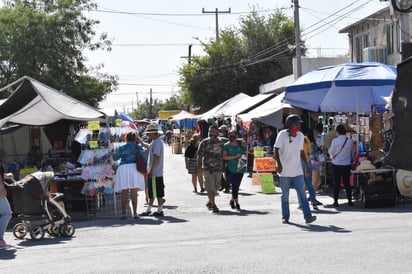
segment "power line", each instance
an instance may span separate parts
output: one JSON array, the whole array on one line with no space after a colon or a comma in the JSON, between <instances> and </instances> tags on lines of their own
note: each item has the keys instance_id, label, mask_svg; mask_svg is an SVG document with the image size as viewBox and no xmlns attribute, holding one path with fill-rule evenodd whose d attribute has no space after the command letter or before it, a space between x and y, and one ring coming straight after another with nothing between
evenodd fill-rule
<instances>
[{"instance_id":1,"label":"power line","mask_svg":"<svg viewBox=\"0 0 412 274\"><path fill-rule=\"evenodd\" d=\"M110 46L125 47L147 47L164 46L186 46L184 47L191 45L200 45L202 44L186 43L120 43L116 44L117 43L113 44Z\"/></svg>"},{"instance_id":2,"label":"power line","mask_svg":"<svg viewBox=\"0 0 412 274\"><path fill-rule=\"evenodd\" d=\"M147 83L149 84L143 83L130 83L122 82L118 82L118 85L127 86L175 86L172 84L163 84Z\"/></svg>"},{"instance_id":3,"label":"power line","mask_svg":"<svg viewBox=\"0 0 412 274\"><path fill-rule=\"evenodd\" d=\"M147 16L156 16L175 17L191 17L206 16L210 16L213 14L203 13L155 13L133 12L129 12L110 9L106 8L106 10L97 9L93 11L105 13L120 14L134 15ZM248 11L234 12L226 14L227 15L238 15L251 14L252 12L263 13L273 12L277 10L275 9L268 9L266 10L252 11ZM281 9L289 9L287 8L278 8Z\"/></svg>"}]
</instances>

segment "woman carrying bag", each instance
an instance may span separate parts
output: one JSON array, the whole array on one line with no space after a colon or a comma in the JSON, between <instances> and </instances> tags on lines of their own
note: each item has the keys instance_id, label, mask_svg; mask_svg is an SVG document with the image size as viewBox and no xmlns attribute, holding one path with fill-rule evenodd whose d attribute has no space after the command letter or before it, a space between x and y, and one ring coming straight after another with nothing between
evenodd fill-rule
<instances>
[{"instance_id":1,"label":"woman carrying bag","mask_svg":"<svg viewBox=\"0 0 412 274\"><path fill-rule=\"evenodd\" d=\"M246 150L245 141L237 139L237 134L235 130L231 130L228 135L229 141L223 145L223 160L227 161L227 180L232 186L232 197L229 203L232 209L241 210L238 199L238 194L240 186L245 170L245 163L247 148Z\"/></svg>"}]
</instances>

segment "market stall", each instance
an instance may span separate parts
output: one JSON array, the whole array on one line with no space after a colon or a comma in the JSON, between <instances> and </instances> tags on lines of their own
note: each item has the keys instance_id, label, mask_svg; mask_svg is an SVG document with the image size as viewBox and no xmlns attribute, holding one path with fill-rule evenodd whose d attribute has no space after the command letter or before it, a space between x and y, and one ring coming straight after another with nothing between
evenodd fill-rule
<instances>
[{"instance_id":1,"label":"market stall","mask_svg":"<svg viewBox=\"0 0 412 274\"><path fill-rule=\"evenodd\" d=\"M372 63L349 63L321 68L317 69L306 74L299 78L293 83L286 87L284 101L296 107L315 112L322 112L332 117L332 124L329 116L322 121L326 129L332 129L338 124L347 124L356 132L350 136L357 145L358 158L360 153L368 155L376 159L381 156L378 152L381 145L380 138L380 129L373 123L382 116L378 116L383 113L385 104L384 97L389 96L393 89L397 75L397 71L395 67L383 64L371 62ZM329 127L330 123L334 126Z\"/></svg>"},{"instance_id":2,"label":"market stall","mask_svg":"<svg viewBox=\"0 0 412 274\"><path fill-rule=\"evenodd\" d=\"M75 163L73 155L76 145L72 146L73 137L80 123L93 119L104 120L105 114L71 97L29 77L25 76L0 90L15 88L13 92L0 106L0 124L2 128L14 127L16 131L7 131L1 136L2 154L2 167L7 171L14 172L16 178L34 170L55 170L56 177L53 190L64 189L64 184L76 180L81 182ZM57 182L62 179L59 189ZM68 198L72 195L67 193Z\"/></svg>"}]
</instances>

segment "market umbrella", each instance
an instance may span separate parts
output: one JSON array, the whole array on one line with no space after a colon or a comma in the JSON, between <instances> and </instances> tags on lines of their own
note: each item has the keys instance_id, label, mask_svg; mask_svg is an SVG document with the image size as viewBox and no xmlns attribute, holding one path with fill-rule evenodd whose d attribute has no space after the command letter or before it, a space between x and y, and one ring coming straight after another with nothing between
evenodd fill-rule
<instances>
[{"instance_id":1,"label":"market umbrella","mask_svg":"<svg viewBox=\"0 0 412 274\"><path fill-rule=\"evenodd\" d=\"M128 115L129 114L123 113L122 112L118 114L117 117L118 119L122 119L123 121L134 122L133 118Z\"/></svg>"},{"instance_id":2,"label":"market umbrella","mask_svg":"<svg viewBox=\"0 0 412 274\"><path fill-rule=\"evenodd\" d=\"M369 62L365 63L348 63L320 68L307 73L300 77L293 83L286 87L284 101L296 107L312 111L333 112L370 112L373 105L386 105L383 96L389 96L393 89L397 74L396 67L374 62Z\"/></svg>"},{"instance_id":3,"label":"market umbrella","mask_svg":"<svg viewBox=\"0 0 412 274\"><path fill-rule=\"evenodd\" d=\"M187 127L194 128L196 124L196 115L192 113L183 110L178 113L169 117L169 119L170 119L177 122L177 124L181 127Z\"/></svg>"}]
</instances>

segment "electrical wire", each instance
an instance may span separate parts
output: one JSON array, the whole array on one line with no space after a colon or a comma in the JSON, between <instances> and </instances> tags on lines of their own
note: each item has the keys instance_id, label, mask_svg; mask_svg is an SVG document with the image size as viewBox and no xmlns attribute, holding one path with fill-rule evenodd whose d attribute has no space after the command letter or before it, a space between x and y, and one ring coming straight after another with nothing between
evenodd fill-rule
<instances>
[{"instance_id":1,"label":"electrical wire","mask_svg":"<svg viewBox=\"0 0 412 274\"><path fill-rule=\"evenodd\" d=\"M213 71L213 74L222 73L241 67L246 67L255 65L261 63L271 61L275 58L285 53L290 51L290 49L285 49L281 51L271 55L263 57L262 56L269 54L279 48L288 46L295 36L291 36L284 39L271 46L256 53L242 60L227 64L207 68L208 71ZM328 25L331 26L346 18L345 16L362 7L372 1L370 0L341 15L333 19L328 22L326 20L336 15L340 12L354 5L359 1L354 1L338 11L331 14L327 17L312 25L308 27L306 31L303 31L303 35L306 36L309 34L321 29ZM168 16L181 16L178 14L147 14L145 15ZM306 38L315 37L326 30L322 30ZM310 29L322 23L323 21L324 24L310 31ZM196 14L187 14L186 16L193 16ZM113 12L116 13L127 13L125 12ZM139 14L129 13L133 15L137 15Z\"/></svg>"}]
</instances>

